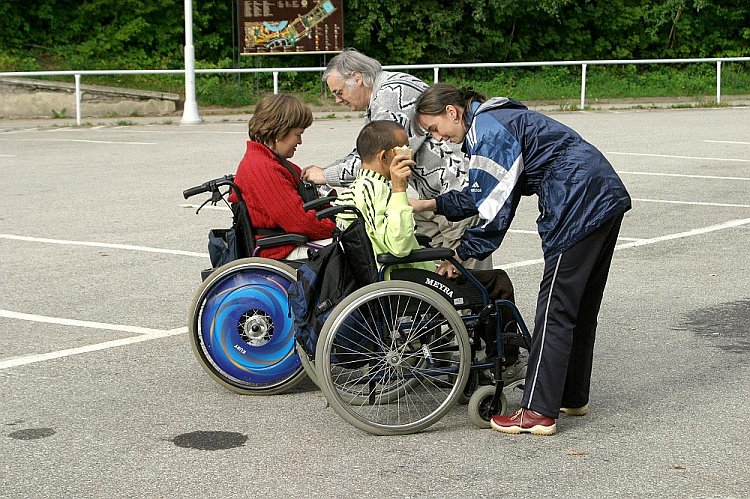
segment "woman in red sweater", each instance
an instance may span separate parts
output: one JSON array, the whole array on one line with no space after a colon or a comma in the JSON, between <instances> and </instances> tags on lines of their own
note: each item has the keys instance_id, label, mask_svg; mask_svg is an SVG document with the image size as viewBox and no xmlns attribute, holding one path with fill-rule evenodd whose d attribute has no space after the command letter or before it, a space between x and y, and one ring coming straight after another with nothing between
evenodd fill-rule
<instances>
[{"instance_id":1,"label":"woman in red sweater","mask_svg":"<svg viewBox=\"0 0 750 499\"><path fill-rule=\"evenodd\" d=\"M331 236L335 224L330 220L317 220L314 211L304 212L302 199L297 190L297 181L292 174L281 162L279 157L287 159L293 156L297 146L302 144L302 133L313 123L312 113L303 102L291 95L280 94L264 96L256 107L255 113L249 121L249 139L246 152L238 167L234 181L240 189L254 227L265 229L280 229L286 232L306 235L309 241L325 244ZM306 248L293 245L285 245L261 250L260 256L273 259L306 259ZM300 176L302 171L297 165L287 162ZM228 201L237 201L233 194Z\"/></svg>"}]
</instances>

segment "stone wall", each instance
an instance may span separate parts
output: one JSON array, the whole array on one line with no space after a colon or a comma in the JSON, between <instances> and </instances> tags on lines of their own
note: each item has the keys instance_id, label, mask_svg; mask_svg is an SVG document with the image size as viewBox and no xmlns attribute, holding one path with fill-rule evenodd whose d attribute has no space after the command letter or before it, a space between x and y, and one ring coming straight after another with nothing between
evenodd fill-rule
<instances>
[{"instance_id":1,"label":"stone wall","mask_svg":"<svg viewBox=\"0 0 750 499\"><path fill-rule=\"evenodd\" d=\"M76 116L75 91L75 83L54 82L25 78L0 78L0 118L59 117L72 117ZM171 115L181 108L182 102L177 94L108 87L93 85L81 85L81 117Z\"/></svg>"}]
</instances>

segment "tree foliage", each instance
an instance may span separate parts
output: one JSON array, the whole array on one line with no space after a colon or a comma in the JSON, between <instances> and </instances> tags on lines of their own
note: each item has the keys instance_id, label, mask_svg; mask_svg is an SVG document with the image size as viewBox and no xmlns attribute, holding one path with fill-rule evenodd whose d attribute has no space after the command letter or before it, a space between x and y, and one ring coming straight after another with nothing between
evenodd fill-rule
<instances>
[{"instance_id":1,"label":"tree foliage","mask_svg":"<svg viewBox=\"0 0 750 499\"><path fill-rule=\"evenodd\" d=\"M746 0L607 0L540 0L532 2L512 0L419 0L345 0L345 43L386 63L484 62L640 58L750 56L750 3ZM172 0L6 0L0 3L0 69L34 69L42 67L89 69L104 68L173 68L182 67L184 38L183 2ZM228 66L233 56L232 27L232 0L193 1L195 52L200 64ZM270 57L256 64L293 64L310 62L302 58L278 60Z\"/></svg>"}]
</instances>

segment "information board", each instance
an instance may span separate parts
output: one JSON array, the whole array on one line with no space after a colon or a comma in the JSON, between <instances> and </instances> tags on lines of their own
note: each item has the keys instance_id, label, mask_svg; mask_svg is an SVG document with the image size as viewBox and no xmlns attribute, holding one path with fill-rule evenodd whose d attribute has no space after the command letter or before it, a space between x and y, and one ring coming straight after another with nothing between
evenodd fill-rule
<instances>
[{"instance_id":1,"label":"information board","mask_svg":"<svg viewBox=\"0 0 750 499\"><path fill-rule=\"evenodd\" d=\"M343 48L343 0L239 0L238 6L240 29L240 52L244 55L267 54L340 52Z\"/></svg>"}]
</instances>

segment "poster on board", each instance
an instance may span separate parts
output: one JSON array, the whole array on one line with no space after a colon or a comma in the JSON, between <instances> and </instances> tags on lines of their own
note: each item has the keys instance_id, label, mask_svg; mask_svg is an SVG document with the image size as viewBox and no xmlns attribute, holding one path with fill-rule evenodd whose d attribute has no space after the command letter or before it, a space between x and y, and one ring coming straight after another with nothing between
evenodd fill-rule
<instances>
[{"instance_id":1,"label":"poster on board","mask_svg":"<svg viewBox=\"0 0 750 499\"><path fill-rule=\"evenodd\" d=\"M238 0L240 32L240 52L244 55L271 54L331 53L343 50L343 0Z\"/></svg>"}]
</instances>

